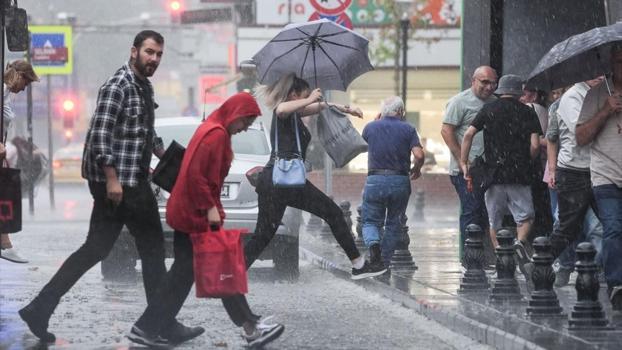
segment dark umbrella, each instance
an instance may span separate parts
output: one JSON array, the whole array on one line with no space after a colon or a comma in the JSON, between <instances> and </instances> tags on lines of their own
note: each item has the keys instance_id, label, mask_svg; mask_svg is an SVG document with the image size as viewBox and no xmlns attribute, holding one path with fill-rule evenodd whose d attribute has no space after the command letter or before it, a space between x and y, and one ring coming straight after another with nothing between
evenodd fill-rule
<instances>
[{"instance_id":1,"label":"dark umbrella","mask_svg":"<svg viewBox=\"0 0 622 350\"><path fill-rule=\"evenodd\" d=\"M535 68L530 74L526 82L526 86L547 91L571 85L577 82L589 80L611 72L610 61L610 53L613 42L622 41L622 21L608 26L595 28L586 32L572 36L552 47L547 54L543 56Z\"/></svg>"},{"instance_id":2,"label":"dark umbrella","mask_svg":"<svg viewBox=\"0 0 622 350\"><path fill-rule=\"evenodd\" d=\"M253 60L257 66L257 73L260 84L272 84L284 75L292 72L304 79L314 88L345 91L350 83L356 78L362 74L373 69L368 57L368 39L334 22L325 19L288 25L282 30L258 52L253 56Z\"/></svg>"}]
</instances>

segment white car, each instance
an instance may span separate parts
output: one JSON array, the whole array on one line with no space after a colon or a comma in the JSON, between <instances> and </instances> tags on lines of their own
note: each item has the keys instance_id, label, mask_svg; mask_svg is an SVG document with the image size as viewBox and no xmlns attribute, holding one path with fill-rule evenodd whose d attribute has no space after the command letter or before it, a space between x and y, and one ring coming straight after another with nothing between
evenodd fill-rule
<instances>
[{"instance_id":1,"label":"white car","mask_svg":"<svg viewBox=\"0 0 622 350\"><path fill-rule=\"evenodd\" d=\"M225 180L221 194L221 199L226 215L224 228L243 228L252 234L255 230L259 210L257 194L249 181L247 174L253 173L261 169L269 159L271 151L268 134L262 123L256 122L246 131L232 136L232 146L234 157L230 171ZM280 227L277 234L260 259L272 259L276 269L288 278L296 278L298 274L298 233L302 218L301 210L288 209L283 220L285 224ZM165 148L174 140L186 148L202 119L195 117L168 117L155 119L156 134L162 138ZM122 233L111 253L102 263L102 272L105 277L113 277L118 274L131 273L137 256L129 233ZM166 222L166 203L170 194L152 183L158 201L160 217L165 235L165 245L168 257L172 257L172 246L173 230ZM152 170L157 164L159 159L153 156L151 166Z\"/></svg>"}]
</instances>

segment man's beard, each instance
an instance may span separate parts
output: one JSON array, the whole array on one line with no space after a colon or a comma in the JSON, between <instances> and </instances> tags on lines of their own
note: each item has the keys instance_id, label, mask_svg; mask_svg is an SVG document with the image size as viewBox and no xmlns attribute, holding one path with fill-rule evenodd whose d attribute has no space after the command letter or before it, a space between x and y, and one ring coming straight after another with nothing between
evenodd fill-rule
<instances>
[{"instance_id":1,"label":"man's beard","mask_svg":"<svg viewBox=\"0 0 622 350\"><path fill-rule=\"evenodd\" d=\"M152 76L155 72L157 68L157 64L145 64L140 58L140 54L134 61L133 63L134 67L139 74L144 77L148 77Z\"/></svg>"}]
</instances>

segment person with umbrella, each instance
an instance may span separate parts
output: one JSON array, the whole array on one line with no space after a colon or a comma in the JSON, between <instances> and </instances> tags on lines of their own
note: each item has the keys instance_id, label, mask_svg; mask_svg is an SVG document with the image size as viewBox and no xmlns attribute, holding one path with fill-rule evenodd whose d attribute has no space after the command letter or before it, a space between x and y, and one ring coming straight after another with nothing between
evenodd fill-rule
<instances>
[{"instance_id":1,"label":"person with umbrella","mask_svg":"<svg viewBox=\"0 0 622 350\"><path fill-rule=\"evenodd\" d=\"M604 228L602 246L602 254L605 277L608 287L608 294L614 310L622 310L622 151L622 85L622 41L618 41L611 46L610 60L613 77L587 91L576 128L576 143L581 146L590 144L590 166L592 188L598 211L598 215Z\"/></svg>"},{"instance_id":2,"label":"person with umbrella","mask_svg":"<svg viewBox=\"0 0 622 350\"><path fill-rule=\"evenodd\" d=\"M297 156L305 159L306 151L311 139L311 134L303 122L303 117L315 115L329 104L322 102L322 91L318 88L312 90L308 82L292 73L283 76L270 86L260 86L257 93L264 98L267 106L273 110L273 114L270 134L273 152L270 159L258 179L256 189L258 194L259 210L256 232L244 247L247 267L252 265L272 239L280 223L287 206L298 208L324 219L330 227L335 238L352 263L352 279L358 279L380 275L387 270L382 266L371 266L361 255L355 245L351 232L340 209L334 201L307 180L302 187L278 187L273 184L272 175L276 158ZM361 109L343 105L333 105L342 112L361 118L363 117ZM278 155L275 150L276 146L275 139L278 140Z\"/></svg>"}]
</instances>

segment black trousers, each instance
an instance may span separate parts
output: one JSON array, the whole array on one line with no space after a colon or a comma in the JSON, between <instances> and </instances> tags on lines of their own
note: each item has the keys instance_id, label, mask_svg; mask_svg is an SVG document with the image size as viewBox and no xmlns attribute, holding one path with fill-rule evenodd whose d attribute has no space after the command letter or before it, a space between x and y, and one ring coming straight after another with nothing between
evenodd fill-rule
<instances>
[{"instance_id":1,"label":"black trousers","mask_svg":"<svg viewBox=\"0 0 622 350\"><path fill-rule=\"evenodd\" d=\"M590 172L580 171L558 167L556 171L556 183L558 199L558 210L559 226L553 234L556 239L562 238L570 242L574 242L583 230L583 222L588 209L592 207L597 214L591 185Z\"/></svg>"},{"instance_id":2,"label":"black trousers","mask_svg":"<svg viewBox=\"0 0 622 350\"><path fill-rule=\"evenodd\" d=\"M277 188L272 185L272 168L265 168L260 175L257 186L259 210L256 231L245 245L245 254L247 269L257 259L273 237L279 226L287 206L303 210L315 215L325 220L330 227L333 235L350 260L357 258L361 255L356 247L351 233L351 229L347 224L341 210L338 205L321 191L307 180L304 187L296 188Z\"/></svg>"},{"instance_id":3,"label":"black trousers","mask_svg":"<svg viewBox=\"0 0 622 350\"><path fill-rule=\"evenodd\" d=\"M167 326L172 323L180 310L188 295L194 282L193 259L193 253L192 242L188 233L174 231L174 248L175 260L173 264L160 285L158 293L153 303L149 303L143 314L136 323L137 327L151 334L159 334L166 330ZM253 314L244 295L242 294L222 299L223 304L230 318L237 326L241 326L247 321L256 322L260 317Z\"/></svg>"},{"instance_id":4,"label":"black trousers","mask_svg":"<svg viewBox=\"0 0 622 350\"><path fill-rule=\"evenodd\" d=\"M158 210L157 201L146 179L140 181L136 187L123 187L123 199L118 207L113 207L107 196L105 183L89 182L89 188L94 201L88 234L85 243L66 260L57 272L39 294L37 298L44 308L53 310L61 298L89 269L102 260L109 254L124 225L128 227L129 231L134 237L137 249L142 261L142 273L147 302L152 304L158 286L166 271L164 259L163 233Z\"/></svg>"}]
</instances>

